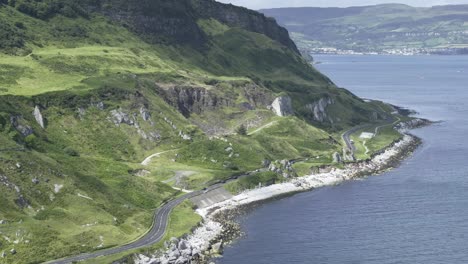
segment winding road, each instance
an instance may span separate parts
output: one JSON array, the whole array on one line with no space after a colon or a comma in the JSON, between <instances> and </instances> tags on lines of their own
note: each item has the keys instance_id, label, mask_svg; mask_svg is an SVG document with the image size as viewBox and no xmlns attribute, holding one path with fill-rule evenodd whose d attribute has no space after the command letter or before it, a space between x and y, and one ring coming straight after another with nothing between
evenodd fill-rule
<instances>
[{"instance_id":1,"label":"winding road","mask_svg":"<svg viewBox=\"0 0 468 264\"><path fill-rule=\"evenodd\" d=\"M365 125L361 125L356 127L354 127L344 133L343 133L342 137L345 142L347 147L351 152L354 158L354 154L356 150L356 148L351 139L350 140L350 136L358 131L367 127L369 127L372 125L366 124Z\"/></svg>"},{"instance_id":2,"label":"winding road","mask_svg":"<svg viewBox=\"0 0 468 264\"><path fill-rule=\"evenodd\" d=\"M356 148L353 142L350 138L351 135L362 129L372 127L371 123L358 126L354 127L342 134L342 137L349 151L351 151L352 156L354 159L354 155L356 151ZM401 117L397 117L395 118L390 118L382 125L375 127L375 131L374 135L377 135L382 127L393 125L401 121Z\"/></svg>"},{"instance_id":3,"label":"winding road","mask_svg":"<svg viewBox=\"0 0 468 264\"><path fill-rule=\"evenodd\" d=\"M86 253L75 256L47 262L47 264L67 264L102 257L127 251L147 247L155 244L161 241L164 237L168 223L169 215L173 209L187 199L189 199L215 189L222 187L224 183L218 183L211 186L203 191L197 191L186 194L163 205L163 206L156 210L152 226L148 233L139 239L135 241L125 245L93 252L91 253Z\"/></svg>"}]
</instances>

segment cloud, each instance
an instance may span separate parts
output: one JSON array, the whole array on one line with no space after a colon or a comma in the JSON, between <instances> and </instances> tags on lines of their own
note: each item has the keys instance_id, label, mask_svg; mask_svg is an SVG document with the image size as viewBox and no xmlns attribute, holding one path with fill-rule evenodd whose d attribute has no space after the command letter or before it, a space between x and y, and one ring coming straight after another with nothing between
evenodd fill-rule
<instances>
[{"instance_id":1,"label":"cloud","mask_svg":"<svg viewBox=\"0 0 468 264\"><path fill-rule=\"evenodd\" d=\"M414 6L431 6L436 5L459 4L468 4L468 0L337 0L333 1L327 0L291 0L287 1L281 0L217 0L225 3L231 3L237 5L244 6L253 9L269 8L282 7L302 7L306 6L313 7L328 7L332 6L337 7L360 6L365 5L372 5L386 3L390 2L393 3L399 3L406 4Z\"/></svg>"}]
</instances>

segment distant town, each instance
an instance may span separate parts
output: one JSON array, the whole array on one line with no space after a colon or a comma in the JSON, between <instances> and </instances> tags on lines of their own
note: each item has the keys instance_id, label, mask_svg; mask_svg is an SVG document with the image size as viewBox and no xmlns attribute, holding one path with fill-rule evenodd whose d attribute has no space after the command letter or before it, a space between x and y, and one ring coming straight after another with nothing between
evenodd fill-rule
<instances>
[{"instance_id":1,"label":"distant town","mask_svg":"<svg viewBox=\"0 0 468 264\"><path fill-rule=\"evenodd\" d=\"M343 55L400 55L404 56L425 55L468 55L468 48L413 48L391 49L385 49L378 51L374 50L362 51L348 50L340 49L332 47L325 47L321 48L313 48L303 51L312 54L320 54Z\"/></svg>"}]
</instances>

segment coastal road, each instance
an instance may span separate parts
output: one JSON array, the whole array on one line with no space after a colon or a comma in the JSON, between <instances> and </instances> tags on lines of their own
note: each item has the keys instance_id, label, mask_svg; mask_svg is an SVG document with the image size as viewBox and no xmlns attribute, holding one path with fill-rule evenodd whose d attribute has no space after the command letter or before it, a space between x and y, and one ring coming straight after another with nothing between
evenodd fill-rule
<instances>
[{"instance_id":1,"label":"coastal road","mask_svg":"<svg viewBox=\"0 0 468 264\"><path fill-rule=\"evenodd\" d=\"M167 228L169 216L173 209L185 200L202 194L208 191L223 187L222 182L217 184L213 185L203 191L197 191L190 193L184 195L165 204L157 210L156 210L152 226L149 232L141 238L133 242L126 245L102 250L90 253L86 253L72 257L46 262L48 264L67 264L102 257L127 251L147 247L155 244L161 241L164 237Z\"/></svg>"},{"instance_id":2,"label":"coastal road","mask_svg":"<svg viewBox=\"0 0 468 264\"><path fill-rule=\"evenodd\" d=\"M342 137L349 151L351 151L352 156L354 157L354 154L356 150L356 148L351 139L350 140L350 136L360 130L372 126L368 124L364 124L366 125L362 125L354 127L342 134Z\"/></svg>"},{"instance_id":3,"label":"coastal road","mask_svg":"<svg viewBox=\"0 0 468 264\"><path fill-rule=\"evenodd\" d=\"M164 237L167 228L169 216L173 209L187 199L189 199L210 191L223 187L225 183L221 182L222 183L217 183L209 187L204 190L196 191L186 194L163 205L163 206L156 210L154 217L152 226L148 233L139 239L126 245L102 250L90 253L86 253L75 256L52 261L44 262L47 264L67 264L111 255L131 250L147 247L155 244L161 241ZM236 180L233 178L225 182ZM238 176L240 177L248 176L246 175Z\"/></svg>"},{"instance_id":4,"label":"coastal road","mask_svg":"<svg viewBox=\"0 0 468 264\"><path fill-rule=\"evenodd\" d=\"M356 151L356 148L354 144L350 138L351 135L362 129L369 128L373 126L370 124L366 124L358 126L357 126L350 129L341 135L349 151L351 151L353 158ZM396 118L391 118L387 119L385 123L382 125L375 127L375 136L378 134L381 128L386 126L393 125L401 121L402 120L398 117Z\"/></svg>"}]
</instances>

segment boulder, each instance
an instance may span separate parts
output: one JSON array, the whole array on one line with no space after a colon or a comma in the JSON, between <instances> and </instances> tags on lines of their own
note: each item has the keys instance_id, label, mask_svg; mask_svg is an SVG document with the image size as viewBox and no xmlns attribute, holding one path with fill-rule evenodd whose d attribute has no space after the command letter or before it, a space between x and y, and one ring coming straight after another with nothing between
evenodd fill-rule
<instances>
[{"instance_id":1,"label":"boulder","mask_svg":"<svg viewBox=\"0 0 468 264\"><path fill-rule=\"evenodd\" d=\"M39 184L40 183L39 179L35 178L33 178L32 181L34 184Z\"/></svg>"},{"instance_id":2,"label":"boulder","mask_svg":"<svg viewBox=\"0 0 468 264\"><path fill-rule=\"evenodd\" d=\"M184 140L190 141L192 140L192 136L191 138L190 136L186 134L181 131L179 131L179 136Z\"/></svg>"},{"instance_id":3,"label":"boulder","mask_svg":"<svg viewBox=\"0 0 468 264\"><path fill-rule=\"evenodd\" d=\"M43 128L45 128L43 116L42 116L39 106L36 105L34 110L33 113L34 116L37 123Z\"/></svg>"},{"instance_id":4,"label":"boulder","mask_svg":"<svg viewBox=\"0 0 468 264\"><path fill-rule=\"evenodd\" d=\"M151 115L149 111L145 107L141 107L140 109L140 113L143 120L145 121L149 121L151 117Z\"/></svg>"},{"instance_id":5,"label":"boulder","mask_svg":"<svg viewBox=\"0 0 468 264\"><path fill-rule=\"evenodd\" d=\"M21 123L25 123L21 121L24 121L21 116L12 116L11 115L10 120L13 126L19 133L25 137L26 137L33 134L34 132L34 130L29 126Z\"/></svg>"},{"instance_id":6,"label":"boulder","mask_svg":"<svg viewBox=\"0 0 468 264\"><path fill-rule=\"evenodd\" d=\"M105 106L103 102L101 102L103 101L99 102L95 105L97 109L98 108L100 110L104 110L105 108Z\"/></svg>"},{"instance_id":7,"label":"boulder","mask_svg":"<svg viewBox=\"0 0 468 264\"><path fill-rule=\"evenodd\" d=\"M120 108L118 109L113 110L110 112L113 123L117 126L118 126L121 124L125 124L133 126L135 123L127 113L123 112L124 111Z\"/></svg>"},{"instance_id":8,"label":"boulder","mask_svg":"<svg viewBox=\"0 0 468 264\"><path fill-rule=\"evenodd\" d=\"M86 111L83 107L79 107L77 111L78 113L79 118L81 119L85 116L86 112Z\"/></svg>"},{"instance_id":9,"label":"boulder","mask_svg":"<svg viewBox=\"0 0 468 264\"><path fill-rule=\"evenodd\" d=\"M266 160L266 159L262 161L262 167L264 168L268 168L270 166L271 162L270 160Z\"/></svg>"},{"instance_id":10,"label":"boulder","mask_svg":"<svg viewBox=\"0 0 468 264\"><path fill-rule=\"evenodd\" d=\"M220 242L213 244L211 248L211 253L217 255L221 255L223 252L223 241L220 241Z\"/></svg>"},{"instance_id":11,"label":"boulder","mask_svg":"<svg viewBox=\"0 0 468 264\"><path fill-rule=\"evenodd\" d=\"M5 220L0 220L0 225L6 224L8 222Z\"/></svg>"},{"instance_id":12,"label":"boulder","mask_svg":"<svg viewBox=\"0 0 468 264\"><path fill-rule=\"evenodd\" d=\"M233 148L232 147L228 147L224 150L227 152L232 152L233 150Z\"/></svg>"},{"instance_id":13,"label":"boulder","mask_svg":"<svg viewBox=\"0 0 468 264\"><path fill-rule=\"evenodd\" d=\"M11 249L10 252L13 256L14 255L18 252L14 249Z\"/></svg>"},{"instance_id":14,"label":"boulder","mask_svg":"<svg viewBox=\"0 0 468 264\"><path fill-rule=\"evenodd\" d=\"M181 255L179 251L180 250L175 249L175 250L170 252L168 257L169 261L174 261L178 259Z\"/></svg>"},{"instance_id":15,"label":"boulder","mask_svg":"<svg viewBox=\"0 0 468 264\"><path fill-rule=\"evenodd\" d=\"M190 259L183 257L178 258L175 262L175 264L188 264L190 263Z\"/></svg>"},{"instance_id":16,"label":"boulder","mask_svg":"<svg viewBox=\"0 0 468 264\"><path fill-rule=\"evenodd\" d=\"M185 250L189 248L188 242L185 240L181 240L178 244L178 249L181 250Z\"/></svg>"},{"instance_id":17,"label":"boulder","mask_svg":"<svg viewBox=\"0 0 468 264\"><path fill-rule=\"evenodd\" d=\"M290 97L288 96L282 96L275 99L270 107L271 110L278 116L286 116L293 115L294 111L292 105L292 101Z\"/></svg>"}]
</instances>

